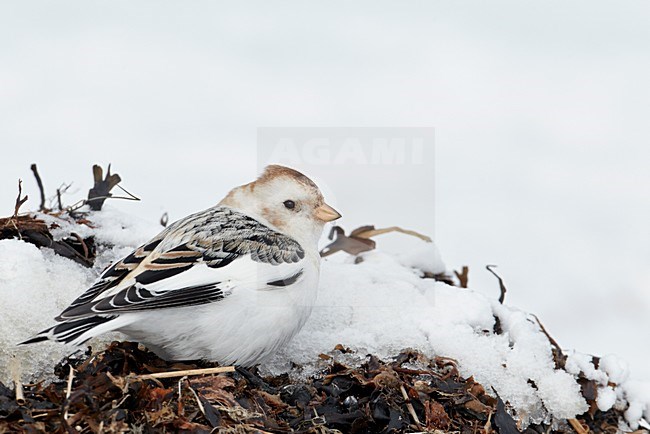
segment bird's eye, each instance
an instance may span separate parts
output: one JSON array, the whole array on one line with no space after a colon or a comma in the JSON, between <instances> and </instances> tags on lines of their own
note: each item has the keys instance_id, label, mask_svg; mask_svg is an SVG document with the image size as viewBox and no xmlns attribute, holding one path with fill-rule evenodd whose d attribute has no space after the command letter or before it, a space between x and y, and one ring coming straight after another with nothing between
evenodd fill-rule
<instances>
[{"instance_id":1,"label":"bird's eye","mask_svg":"<svg viewBox=\"0 0 650 434\"><path fill-rule=\"evenodd\" d=\"M287 200L283 202L284 206L288 209L294 209L296 205L294 201L290 200Z\"/></svg>"}]
</instances>

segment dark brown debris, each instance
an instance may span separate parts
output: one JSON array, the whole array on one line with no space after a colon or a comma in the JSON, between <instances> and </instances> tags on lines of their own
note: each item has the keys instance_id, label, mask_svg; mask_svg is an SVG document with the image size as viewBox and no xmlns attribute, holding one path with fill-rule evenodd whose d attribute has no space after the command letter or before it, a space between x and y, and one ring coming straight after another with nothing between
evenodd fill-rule
<instances>
[{"instance_id":1,"label":"dark brown debris","mask_svg":"<svg viewBox=\"0 0 650 434\"><path fill-rule=\"evenodd\" d=\"M399 433L421 428L473 433L485 426L496 402L472 379L463 379L455 372L449 377L446 360L431 360L418 353L410 351L402 352L393 362L385 362L371 356L359 369L333 361L323 373L304 382L293 382L285 375L272 378L261 378L256 369L238 369L234 373L199 377L160 379L141 379L134 376L169 370L203 368L211 365L201 362L167 363L132 342L115 343L99 354L66 359L55 368L60 380L47 384L24 385L24 404L19 405L14 398L14 391L0 384L0 431L41 431L64 433L72 429L83 432L126 432L140 426L144 432L176 431L209 432L216 428L241 432L313 433L318 432L371 433ZM66 387L71 366L74 370L71 392L67 398ZM410 367L417 362L418 370Z\"/></svg>"},{"instance_id":2,"label":"dark brown debris","mask_svg":"<svg viewBox=\"0 0 650 434\"><path fill-rule=\"evenodd\" d=\"M345 231L339 226L335 226L330 230L329 239L334 241L320 251L322 257L326 257L339 251L343 251L355 256L367 251L375 249L377 243L371 238L379 235L396 232L419 238L427 243L433 241L427 236L414 231L395 226L377 229L372 225L367 225L354 229L349 235L345 235Z\"/></svg>"},{"instance_id":3,"label":"dark brown debris","mask_svg":"<svg viewBox=\"0 0 650 434\"><path fill-rule=\"evenodd\" d=\"M454 273L457 278L459 282L458 286L462 288L468 288L469 276L469 267L467 266L463 266L460 272L458 271L454 271Z\"/></svg>"},{"instance_id":4,"label":"dark brown debris","mask_svg":"<svg viewBox=\"0 0 650 434\"><path fill-rule=\"evenodd\" d=\"M42 383L24 385L24 403L16 402L14 390L0 384L0 432L127 432L139 430L144 433L166 432L309 433L398 433L415 432L502 433L513 434L521 432L503 400L490 394L474 379L460 376L453 360L445 358L430 359L420 353L410 350L403 351L390 362L369 355L359 368L336 362L340 349L330 353L328 366L320 373L304 381L293 381L286 375L264 378L255 369L237 368L235 372L215 375L174 378L144 379L136 376L168 371L207 368L215 365L204 362L171 363L162 360L136 343L115 341L99 354L86 354L64 360L54 369L59 379L47 385ZM596 410L582 416L577 422L595 432L608 432L615 429L620 415L613 410L605 413ZM566 428L556 431L547 426L531 426L524 432L569 432ZM73 378L70 393L66 391L68 378Z\"/></svg>"},{"instance_id":5,"label":"dark brown debris","mask_svg":"<svg viewBox=\"0 0 650 434\"><path fill-rule=\"evenodd\" d=\"M40 202L39 209L40 211L44 211L46 210L45 203L45 194L42 180L38 171L37 165L33 163L30 167L30 168L33 173L38 185L40 194Z\"/></svg>"},{"instance_id":6,"label":"dark brown debris","mask_svg":"<svg viewBox=\"0 0 650 434\"><path fill-rule=\"evenodd\" d=\"M499 303L503 304L507 290L507 289L502 278L492 269L496 267L496 265L486 265L486 269L498 279L500 290Z\"/></svg>"},{"instance_id":7,"label":"dark brown debris","mask_svg":"<svg viewBox=\"0 0 650 434\"><path fill-rule=\"evenodd\" d=\"M99 210L107 198L113 197L109 191L120 182L120 177L116 174L110 174L110 164L106 178L102 178L103 172L100 166L93 166L93 172L95 179L95 186L90 190L88 200L80 201L77 206L65 208L61 202L61 191L65 191L69 185L57 190L58 211L52 210L45 207L45 198L43 185L36 165L32 164L31 169L35 176L39 187L41 200L40 207L41 213L32 214L19 212L22 205L27 201L28 197L22 195L22 180L18 184L18 195L16 199L14 214L10 217L0 219L0 239L19 239L39 247L47 247L53 249L55 253L88 267L93 265L96 254L96 248L94 236L82 237L73 230L63 238L57 241L52 234L52 230L58 227L57 223L47 223L42 219L45 214L55 219L61 219L61 223L72 223L78 225L93 226L87 218L88 213L79 212L78 208L87 203L91 209ZM128 196L118 198L132 200L140 200L124 190Z\"/></svg>"},{"instance_id":8,"label":"dark brown debris","mask_svg":"<svg viewBox=\"0 0 650 434\"><path fill-rule=\"evenodd\" d=\"M88 191L88 198L86 202L93 211L100 211L106 199L111 197L113 195L109 192L122 181L118 174L111 174L110 164L108 167L106 177L103 177L103 169L98 165L94 165L93 170L94 186Z\"/></svg>"},{"instance_id":9,"label":"dark brown debris","mask_svg":"<svg viewBox=\"0 0 650 434\"><path fill-rule=\"evenodd\" d=\"M30 215L19 215L21 216L6 218L0 218L0 239L7 239L16 238L35 245L38 247L47 247L53 249L55 253L88 267L92 266L95 256L95 245L93 236L83 238L75 233L71 233L69 237L56 241L50 231L51 228L42 220Z\"/></svg>"},{"instance_id":10,"label":"dark brown debris","mask_svg":"<svg viewBox=\"0 0 650 434\"><path fill-rule=\"evenodd\" d=\"M349 236L345 235L344 229L339 226L334 226L331 230L328 238L333 241L320 252L321 256L324 257L331 255L339 251L344 251L347 253L355 256L361 253L375 249L377 243L373 240L368 238L360 238L355 236L355 232L368 228L375 228L371 226L366 226L359 228L352 232Z\"/></svg>"}]
</instances>

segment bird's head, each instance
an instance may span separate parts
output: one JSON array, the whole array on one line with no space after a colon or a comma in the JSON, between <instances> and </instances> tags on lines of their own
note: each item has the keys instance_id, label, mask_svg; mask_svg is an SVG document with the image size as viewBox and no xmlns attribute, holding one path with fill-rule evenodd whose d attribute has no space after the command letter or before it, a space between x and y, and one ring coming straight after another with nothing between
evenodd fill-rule
<instances>
[{"instance_id":1,"label":"bird's head","mask_svg":"<svg viewBox=\"0 0 650 434\"><path fill-rule=\"evenodd\" d=\"M236 209L254 217L261 217L281 231L299 241L312 242L317 243L325 223L338 219L342 216L330 206L325 203L323 196L316 184L306 176L296 170L278 165L268 165L256 181L234 188L219 204Z\"/></svg>"}]
</instances>

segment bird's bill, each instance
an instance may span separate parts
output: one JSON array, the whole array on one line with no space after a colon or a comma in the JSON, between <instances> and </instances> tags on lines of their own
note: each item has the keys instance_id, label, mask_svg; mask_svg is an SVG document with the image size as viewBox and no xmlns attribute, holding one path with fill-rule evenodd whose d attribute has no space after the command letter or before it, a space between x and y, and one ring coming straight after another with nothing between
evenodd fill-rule
<instances>
[{"instance_id":1,"label":"bird's bill","mask_svg":"<svg viewBox=\"0 0 650 434\"><path fill-rule=\"evenodd\" d=\"M324 222L329 222L337 219L341 217L340 213L339 213L334 209L330 206L326 204L324 204L315 209L315 217L320 220Z\"/></svg>"}]
</instances>

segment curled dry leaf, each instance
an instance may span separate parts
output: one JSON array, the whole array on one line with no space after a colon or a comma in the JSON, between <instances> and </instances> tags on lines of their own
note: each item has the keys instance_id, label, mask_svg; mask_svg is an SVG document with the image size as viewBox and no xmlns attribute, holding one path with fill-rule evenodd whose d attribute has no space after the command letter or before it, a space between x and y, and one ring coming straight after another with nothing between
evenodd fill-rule
<instances>
[{"instance_id":1,"label":"curled dry leaf","mask_svg":"<svg viewBox=\"0 0 650 434\"><path fill-rule=\"evenodd\" d=\"M334 226L331 230L328 238L334 241L322 249L320 253L323 258L339 251L343 251L355 256L366 251L375 249L377 243L371 237L387 233L397 232L416 237L428 242L432 240L427 236L411 230L407 230L396 226L380 229L376 229L372 224L354 229L349 235L346 235L344 230L339 226Z\"/></svg>"}]
</instances>

